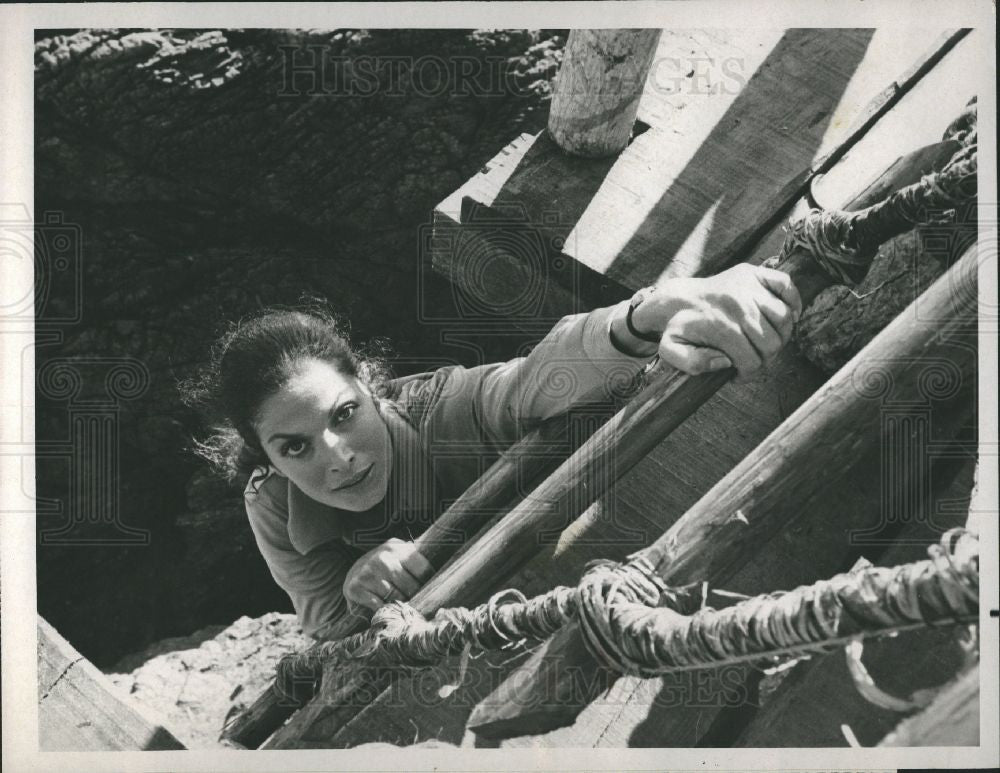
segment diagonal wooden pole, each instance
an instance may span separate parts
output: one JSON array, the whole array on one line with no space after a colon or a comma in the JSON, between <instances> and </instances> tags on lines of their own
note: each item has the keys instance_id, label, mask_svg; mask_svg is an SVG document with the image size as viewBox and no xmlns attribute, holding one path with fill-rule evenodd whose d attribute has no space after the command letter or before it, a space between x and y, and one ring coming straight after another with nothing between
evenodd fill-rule
<instances>
[{"instance_id":1,"label":"diagonal wooden pole","mask_svg":"<svg viewBox=\"0 0 1000 773\"><path fill-rule=\"evenodd\" d=\"M880 415L887 397L898 402L926 400L926 378L943 360L949 363L947 379L952 399L969 400L969 384L974 384L977 353L974 344L977 321L977 253L973 246L954 266L781 425L652 545L635 555L650 564L668 585L679 586L703 580L717 585L752 558L756 551L803 514L808 502L851 483L852 474L864 458L863 450L881 441ZM473 710L467 726L483 737L505 737L546 732L572 723L581 710L618 676L592 657L578 623L556 634Z\"/></svg>"}]
</instances>

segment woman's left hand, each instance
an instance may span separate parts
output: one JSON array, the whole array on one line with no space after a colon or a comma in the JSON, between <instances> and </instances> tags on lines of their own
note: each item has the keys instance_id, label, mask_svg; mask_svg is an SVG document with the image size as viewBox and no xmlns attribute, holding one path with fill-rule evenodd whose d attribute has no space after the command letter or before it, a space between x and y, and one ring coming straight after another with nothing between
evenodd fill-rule
<instances>
[{"instance_id":1,"label":"woman's left hand","mask_svg":"<svg viewBox=\"0 0 1000 773\"><path fill-rule=\"evenodd\" d=\"M698 374L734 366L741 378L770 363L788 341L802 309L801 299L789 276L775 269L741 264L714 276L703 278L679 278L667 280L653 292L634 310L633 323L637 330L661 335L658 352L663 361L689 374Z\"/></svg>"},{"instance_id":2,"label":"woman's left hand","mask_svg":"<svg viewBox=\"0 0 1000 773\"><path fill-rule=\"evenodd\" d=\"M419 553L414 543L393 538L358 558L348 572L343 585L344 596L351 605L366 607L373 610L392 601L407 600L413 596L433 573L434 569L424 556Z\"/></svg>"}]
</instances>

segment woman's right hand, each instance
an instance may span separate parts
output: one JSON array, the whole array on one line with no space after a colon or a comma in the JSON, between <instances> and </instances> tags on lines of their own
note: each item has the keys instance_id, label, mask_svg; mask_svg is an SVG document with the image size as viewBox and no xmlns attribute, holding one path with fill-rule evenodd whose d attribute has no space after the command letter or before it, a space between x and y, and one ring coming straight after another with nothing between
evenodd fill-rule
<instances>
[{"instance_id":1,"label":"woman's right hand","mask_svg":"<svg viewBox=\"0 0 1000 773\"><path fill-rule=\"evenodd\" d=\"M414 543L394 538L365 554L354 563L346 576L343 587L344 596L348 602L374 610L387 603L411 598L433 574L433 568L424 556L419 553Z\"/></svg>"},{"instance_id":2,"label":"woman's right hand","mask_svg":"<svg viewBox=\"0 0 1000 773\"><path fill-rule=\"evenodd\" d=\"M794 324L803 310L800 295L787 274L772 268L740 264L711 277L697 278L674 278L667 280L635 309L634 322L638 330L660 336L659 355L664 362L688 374L694 374L734 367L741 378L770 363L791 337Z\"/></svg>"}]
</instances>

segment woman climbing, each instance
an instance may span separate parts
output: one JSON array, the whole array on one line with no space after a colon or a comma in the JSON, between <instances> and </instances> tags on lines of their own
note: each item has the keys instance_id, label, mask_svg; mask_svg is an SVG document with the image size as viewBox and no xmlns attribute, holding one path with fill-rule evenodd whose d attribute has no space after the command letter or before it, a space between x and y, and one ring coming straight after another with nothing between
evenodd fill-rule
<instances>
[{"instance_id":1,"label":"woman climbing","mask_svg":"<svg viewBox=\"0 0 1000 773\"><path fill-rule=\"evenodd\" d=\"M608 396L624 367L634 374L656 354L669 365L691 374L733 367L742 378L768 363L788 340L802 307L798 293L784 272L743 264L710 278L670 279L614 306L563 318L526 358L471 368L451 366L426 374L393 380L379 379L379 369L352 349L332 317L323 313L269 310L243 321L221 338L203 375L187 389L190 399L213 413L221 425L199 450L229 478L249 476L244 496L251 529L275 580L289 595L304 631L317 638L350 607L376 608L386 602L412 598L433 570L410 541L482 474L504 449L546 419L579 404Z\"/></svg>"}]
</instances>

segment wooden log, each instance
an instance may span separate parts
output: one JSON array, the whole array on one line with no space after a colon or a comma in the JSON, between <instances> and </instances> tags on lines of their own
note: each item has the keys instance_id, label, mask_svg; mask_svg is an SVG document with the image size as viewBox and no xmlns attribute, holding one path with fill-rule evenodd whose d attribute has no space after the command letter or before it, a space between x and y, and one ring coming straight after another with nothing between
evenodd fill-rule
<instances>
[{"instance_id":1,"label":"wooden log","mask_svg":"<svg viewBox=\"0 0 1000 773\"><path fill-rule=\"evenodd\" d=\"M905 313L899 316L850 362L650 547L638 552L670 586L700 581L721 583L755 554L756 550L807 510L810 499L821 497L833 487L848 485L861 448L881 440L879 384L882 396L891 389L893 400L920 398L923 367L947 348L955 371L950 378L968 379L975 373L976 348L951 348L948 342L976 330L976 253L973 247ZM578 625L569 626L551 638L546 644L475 709L468 724L477 734L489 737L541 732L570 724L594 694L582 695L578 685L600 683L579 677L596 672L600 666L578 646L582 638ZM555 699L568 694L568 702ZM914 310L919 301L920 317Z\"/></svg>"},{"instance_id":2,"label":"wooden log","mask_svg":"<svg viewBox=\"0 0 1000 773\"><path fill-rule=\"evenodd\" d=\"M980 670L978 662L947 686L924 710L900 723L898 727L880 742L879 746L897 747L926 746L980 746Z\"/></svg>"},{"instance_id":3,"label":"wooden log","mask_svg":"<svg viewBox=\"0 0 1000 773\"><path fill-rule=\"evenodd\" d=\"M39 747L42 751L178 750L186 748L170 731L117 691L109 679L72 647L48 622L38 617Z\"/></svg>"},{"instance_id":4,"label":"wooden log","mask_svg":"<svg viewBox=\"0 0 1000 773\"><path fill-rule=\"evenodd\" d=\"M555 85L547 129L562 150L573 155L591 158L614 156L626 147L630 138L649 70L661 36L660 29L575 29L570 32Z\"/></svg>"}]
</instances>

